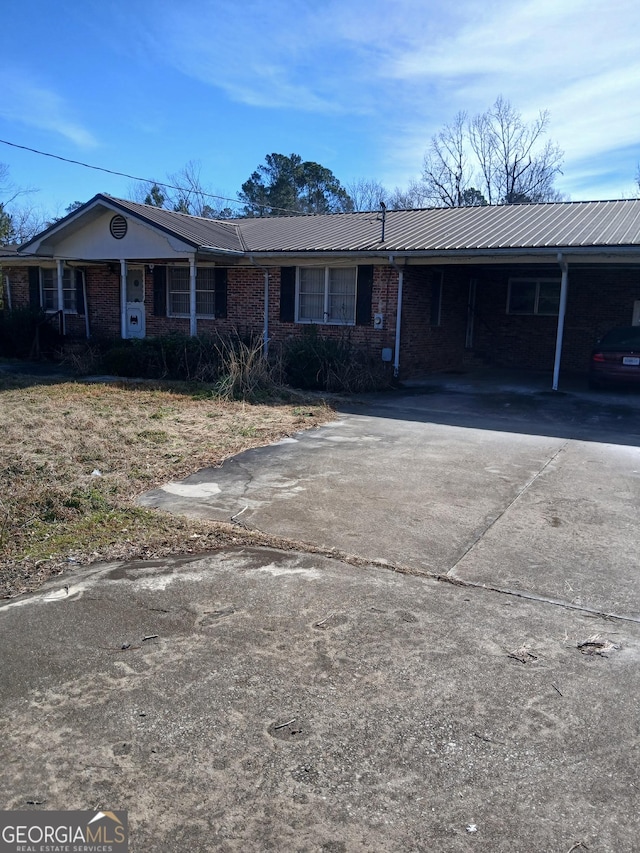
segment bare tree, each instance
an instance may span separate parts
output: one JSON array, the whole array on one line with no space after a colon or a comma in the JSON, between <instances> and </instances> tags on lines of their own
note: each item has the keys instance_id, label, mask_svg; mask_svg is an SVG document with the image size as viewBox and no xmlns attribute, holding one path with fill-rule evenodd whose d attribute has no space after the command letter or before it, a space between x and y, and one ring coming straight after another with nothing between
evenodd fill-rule
<instances>
[{"instance_id":1,"label":"bare tree","mask_svg":"<svg viewBox=\"0 0 640 853\"><path fill-rule=\"evenodd\" d=\"M387 189L378 181L374 179L359 178L353 180L344 186L353 203L353 209L356 211L369 211L378 210L382 201L388 205L390 195Z\"/></svg>"},{"instance_id":2,"label":"bare tree","mask_svg":"<svg viewBox=\"0 0 640 853\"><path fill-rule=\"evenodd\" d=\"M507 204L525 201L534 202L556 200L559 196L553 185L556 174L560 174L564 153L556 144L549 140L542 145L542 137L546 134L549 122L549 111L541 111L535 120L527 124L509 101L499 96L491 108L473 119L469 125L469 142L478 162L482 179L482 189L489 204Z\"/></svg>"},{"instance_id":3,"label":"bare tree","mask_svg":"<svg viewBox=\"0 0 640 853\"><path fill-rule=\"evenodd\" d=\"M45 211L36 206L28 204L13 205L11 209L12 235L12 241L20 244L29 240L49 225L49 218Z\"/></svg>"},{"instance_id":4,"label":"bare tree","mask_svg":"<svg viewBox=\"0 0 640 853\"><path fill-rule=\"evenodd\" d=\"M38 192L34 187L19 187L11 180L9 166L0 162L0 244L21 243L29 239L46 226L46 215L32 204L26 203L17 204L17 199Z\"/></svg>"},{"instance_id":5,"label":"bare tree","mask_svg":"<svg viewBox=\"0 0 640 853\"><path fill-rule=\"evenodd\" d=\"M423 161L422 184L426 195L431 204L450 207L559 200L560 195L553 186L556 175L561 173L563 153L555 143L543 140L549 124L549 112L541 112L534 121L527 123L509 101L499 96L492 107L470 120L467 113L459 111L451 124L445 125L432 139Z\"/></svg>"},{"instance_id":6,"label":"bare tree","mask_svg":"<svg viewBox=\"0 0 640 853\"><path fill-rule=\"evenodd\" d=\"M204 183L201 177L202 164L198 161L189 160L183 168L176 172L168 174L166 182L157 181L139 182L130 187L129 194L134 201L183 213L208 218L232 218L234 214L231 208L222 204L223 198L221 194L214 193Z\"/></svg>"},{"instance_id":7,"label":"bare tree","mask_svg":"<svg viewBox=\"0 0 640 853\"><path fill-rule=\"evenodd\" d=\"M468 128L468 116L466 112L460 111L454 118L452 123L443 127L433 138L424 158L422 175L425 191L431 203L437 206L458 207L465 205L465 192L471 188L472 176L472 168L469 161Z\"/></svg>"},{"instance_id":8,"label":"bare tree","mask_svg":"<svg viewBox=\"0 0 640 853\"><path fill-rule=\"evenodd\" d=\"M406 189L396 187L390 195L387 206L391 209L395 210L408 209L416 209L431 206L431 202L426 189L424 183L414 179L410 181Z\"/></svg>"}]
</instances>

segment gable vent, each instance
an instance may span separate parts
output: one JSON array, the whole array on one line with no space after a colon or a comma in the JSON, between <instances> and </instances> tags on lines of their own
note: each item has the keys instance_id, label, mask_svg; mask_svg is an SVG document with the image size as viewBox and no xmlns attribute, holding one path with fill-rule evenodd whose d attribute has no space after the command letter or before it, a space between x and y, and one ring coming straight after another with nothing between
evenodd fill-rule
<instances>
[{"instance_id":1,"label":"gable vent","mask_svg":"<svg viewBox=\"0 0 640 853\"><path fill-rule=\"evenodd\" d=\"M121 215L114 215L110 222L110 234L116 239L121 239L126 235L128 226L125 218Z\"/></svg>"}]
</instances>

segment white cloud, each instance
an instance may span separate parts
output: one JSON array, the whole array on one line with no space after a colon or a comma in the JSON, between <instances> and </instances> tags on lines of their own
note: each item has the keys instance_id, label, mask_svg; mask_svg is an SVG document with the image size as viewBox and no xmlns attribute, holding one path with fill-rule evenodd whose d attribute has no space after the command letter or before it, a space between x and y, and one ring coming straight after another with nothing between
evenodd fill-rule
<instances>
[{"instance_id":1,"label":"white cloud","mask_svg":"<svg viewBox=\"0 0 640 853\"><path fill-rule=\"evenodd\" d=\"M640 5L634 0L617 0L606 5L588 0L530 0L515 3L500 0L487 6L476 2L467 7L468 22L442 33L439 39L430 44L415 42L389 64L389 75L407 95L415 94L415 108L400 135L398 167L403 160L416 173L431 135L461 108L473 114L490 106L498 94L504 94L528 121L542 109L550 110L549 134L566 152L565 173L583 171L586 182L593 165L585 162L634 144L640 150L640 63L637 52L637 34L640 29ZM602 167L602 174L611 174L609 188L626 186L621 162L619 178L614 163Z\"/></svg>"},{"instance_id":2,"label":"white cloud","mask_svg":"<svg viewBox=\"0 0 640 853\"><path fill-rule=\"evenodd\" d=\"M501 93L529 120L546 108L551 114L549 134L566 152L565 171L593 168L585 164L614 150L640 144L640 64L636 45L640 28L640 2L632 0L474 0L322 0L244 0L239 4L221 0L147 1L146 15L127 28L128 39L144 43L156 61L177 69L185 75L225 92L230 100L252 107L286 110L293 128L296 114L315 113L347 121L359 115L370 133L373 128L379 148L379 178L398 185L418 174L429 137L463 108L472 114L488 108Z\"/></svg>"},{"instance_id":3,"label":"white cloud","mask_svg":"<svg viewBox=\"0 0 640 853\"><path fill-rule=\"evenodd\" d=\"M157 55L188 76L221 89L233 100L254 107L284 108L311 112L334 113L345 107L338 96L337 75L317 61L320 44L326 40L327 31L318 26L318 20L311 6L301 0L268 4L257 2L235 4L211 2L204 6L192 2L168 6L159 11L152 26L153 34L149 39Z\"/></svg>"},{"instance_id":4,"label":"white cloud","mask_svg":"<svg viewBox=\"0 0 640 853\"><path fill-rule=\"evenodd\" d=\"M53 132L62 136L80 147L88 148L97 146L96 138L72 117L72 111L63 98L53 91L36 83L24 72L14 69L0 73L0 88L4 94L0 102L0 116L8 121Z\"/></svg>"}]
</instances>

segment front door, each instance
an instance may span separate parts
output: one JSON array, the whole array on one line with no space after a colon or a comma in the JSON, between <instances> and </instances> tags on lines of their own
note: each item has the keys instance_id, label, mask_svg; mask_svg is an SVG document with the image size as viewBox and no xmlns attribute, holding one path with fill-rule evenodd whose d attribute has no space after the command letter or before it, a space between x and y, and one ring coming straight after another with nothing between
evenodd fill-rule
<instances>
[{"instance_id":1,"label":"front door","mask_svg":"<svg viewBox=\"0 0 640 853\"><path fill-rule=\"evenodd\" d=\"M129 267L127 271L126 306L127 310L126 315L127 337L132 338L145 338L145 332L144 279L144 267Z\"/></svg>"}]
</instances>

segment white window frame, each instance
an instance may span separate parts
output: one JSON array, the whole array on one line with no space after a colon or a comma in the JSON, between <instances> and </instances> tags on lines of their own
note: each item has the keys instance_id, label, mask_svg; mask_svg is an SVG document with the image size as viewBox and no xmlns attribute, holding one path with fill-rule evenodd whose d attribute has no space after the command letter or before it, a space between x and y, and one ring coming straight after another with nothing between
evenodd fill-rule
<instances>
[{"instance_id":1,"label":"white window frame","mask_svg":"<svg viewBox=\"0 0 640 853\"><path fill-rule=\"evenodd\" d=\"M187 265L179 264L167 265L167 279L166 283L167 293L167 316L177 318L189 318L191 306L190 277L190 270ZM198 288L198 275L200 270L211 270L215 278L216 266L204 265L196 265L196 307L198 304L198 293L213 293L214 312L215 310L215 279L213 289L207 288ZM186 276L186 290L173 291L171 286L173 272L180 269ZM178 312L173 310L173 306L172 297L174 293L187 294L187 312ZM195 316L199 319L215 319L215 313L201 313L197 312Z\"/></svg>"},{"instance_id":2,"label":"white window frame","mask_svg":"<svg viewBox=\"0 0 640 853\"><path fill-rule=\"evenodd\" d=\"M40 267L40 298L42 307L45 312L49 314L53 314L61 311L58 300L58 273L56 267ZM78 313L77 308L77 304L75 274L76 270L74 268L65 266L63 270L63 309L65 314L74 315ZM45 296L45 292L49 292L53 294L52 306L47 306ZM51 275L51 286L45 287L46 280Z\"/></svg>"},{"instance_id":3,"label":"white window frame","mask_svg":"<svg viewBox=\"0 0 640 853\"><path fill-rule=\"evenodd\" d=\"M356 326L357 303L358 269L356 265L346 267L328 265L321 267L296 267L295 298L295 322L300 324L346 326ZM352 319L333 319L329 317L330 297L331 273L338 270L353 270L354 280ZM321 268L324 272L324 289L323 318L301 317L301 307L300 291L301 283L301 273L305 270L317 270Z\"/></svg>"},{"instance_id":4,"label":"white window frame","mask_svg":"<svg viewBox=\"0 0 640 853\"><path fill-rule=\"evenodd\" d=\"M215 278L216 272L216 268L212 266L198 265L196 268L196 317L204 319L215 319L216 284ZM213 304L213 311L210 313L203 313L198 311L198 296L203 293L212 294ZM199 278L200 271L207 271L208 277L212 275L213 281L212 280L213 287L207 288L199 287Z\"/></svg>"},{"instance_id":5,"label":"white window frame","mask_svg":"<svg viewBox=\"0 0 640 853\"><path fill-rule=\"evenodd\" d=\"M547 278L531 276L523 276L519 277L513 277L509 279L506 310L507 314L513 316L543 316L558 317L559 309L555 311L551 312L539 310L540 294L541 286L546 286L552 284L557 286L558 292L558 305L560 294L561 282L559 278ZM535 284L534 306L532 311L515 311L511 310L511 297L513 285L521 285L524 284Z\"/></svg>"}]
</instances>

